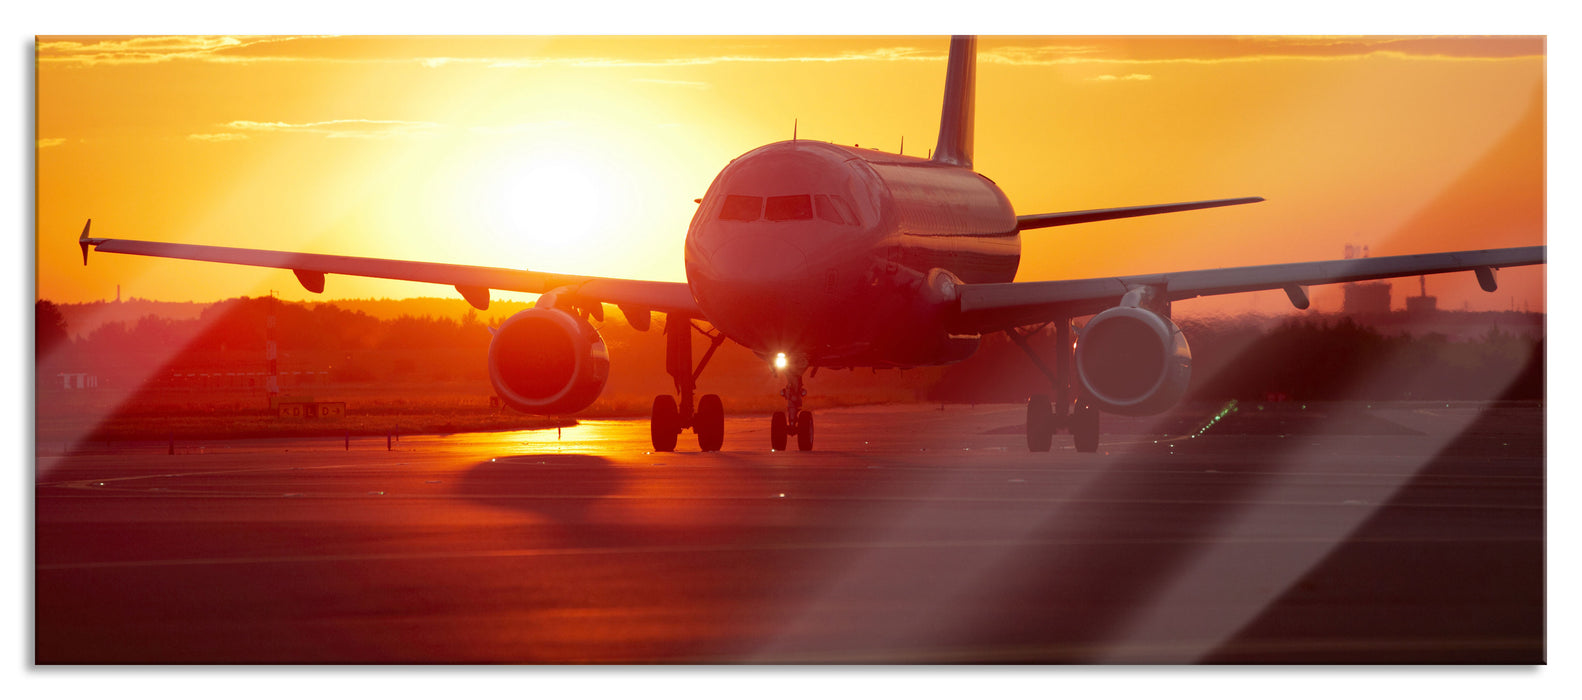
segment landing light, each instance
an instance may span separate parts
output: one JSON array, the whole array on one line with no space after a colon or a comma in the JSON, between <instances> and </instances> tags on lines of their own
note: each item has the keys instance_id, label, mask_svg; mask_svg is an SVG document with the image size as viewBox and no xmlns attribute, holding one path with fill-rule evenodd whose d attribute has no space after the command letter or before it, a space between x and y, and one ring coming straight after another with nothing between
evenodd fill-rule
<instances>
[{"instance_id":1,"label":"landing light","mask_svg":"<svg viewBox=\"0 0 1582 700\"><path fill-rule=\"evenodd\" d=\"M777 354L774 360L774 367L777 369L785 369L787 366L787 359L785 353L777 353Z\"/></svg>"}]
</instances>

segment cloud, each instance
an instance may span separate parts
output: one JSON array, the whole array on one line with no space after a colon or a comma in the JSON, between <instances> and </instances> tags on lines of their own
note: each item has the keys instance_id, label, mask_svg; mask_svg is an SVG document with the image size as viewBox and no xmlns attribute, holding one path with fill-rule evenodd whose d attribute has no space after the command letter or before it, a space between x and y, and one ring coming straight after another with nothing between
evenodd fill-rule
<instances>
[{"instance_id":1,"label":"cloud","mask_svg":"<svg viewBox=\"0 0 1582 700\"><path fill-rule=\"evenodd\" d=\"M186 60L226 61L243 60L255 60L259 58L236 55L241 51L269 44L292 41L294 37L181 36L158 36L154 37L120 37L89 41L65 40L41 40L36 45L36 55L38 63L71 63L93 65L141 64Z\"/></svg>"},{"instance_id":2,"label":"cloud","mask_svg":"<svg viewBox=\"0 0 1582 700\"><path fill-rule=\"evenodd\" d=\"M244 140L249 138L246 134L228 132L224 133L190 134L186 137L190 140L217 142Z\"/></svg>"},{"instance_id":3,"label":"cloud","mask_svg":"<svg viewBox=\"0 0 1582 700\"><path fill-rule=\"evenodd\" d=\"M439 126L435 123L391 120L350 119L300 123L247 121L243 120L229 122L226 127L235 131L310 134L333 138L388 138L429 134ZM244 138L246 134L237 134Z\"/></svg>"},{"instance_id":4,"label":"cloud","mask_svg":"<svg viewBox=\"0 0 1582 700\"><path fill-rule=\"evenodd\" d=\"M1008 65L1035 66L1104 63L1128 64L1249 62L1276 59L1349 59L1378 55L1420 59L1487 60L1540 57L1545 56L1545 39L1540 36L1402 37L1398 36L1269 36L1227 37L1050 37L1047 43L980 48L980 62Z\"/></svg>"},{"instance_id":5,"label":"cloud","mask_svg":"<svg viewBox=\"0 0 1582 700\"><path fill-rule=\"evenodd\" d=\"M424 48L457 47L456 41L434 37L419 38L430 44L413 46L411 37L395 38L300 36L175 36L171 37L119 37L98 39L43 38L35 45L38 63L70 63L90 65L143 64L177 61L197 61L234 63L256 61L313 61L329 63L411 63L430 68L467 65L500 68L577 67L667 67L743 63L891 61L940 60L945 56L945 46L925 49L907 46L883 47L860 51L785 56L741 54L642 58L603 56L511 56L510 47L501 48L482 42L461 45L461 54L425 53ZM467 56L467 49L476 46L483 49Z\"/></svg>"},{"instance_id":6,"label":"cloud","mask_svg":"<svg viewBox=\"0 0 1582 700\"><path fill-rule=\"evenodd\" d=\"M436 37L320 37L195 36L191 37L121 37L102 39L42 39L36 44L38 63L122 64L179 61L237 62L282 61L341 63L408 63L436 69L452 66L477 66L503 68L577 67L594 68L672 67L746 63L813 63L942 61L948 51L943 37L923 39L925 46L897 45L854 50L807 51L789 56L771 53L792 44L763 43L751 47L762 54L656 55L650 46L645 57L532 55L545 43L538 37L522 45L505 36L468 42ZM1507 59L1545 56L1546 44L1543 36L1406 37L1398 36L1109 37L1104 36L1042 37L1024 44L996 45L1005 39L989 38L980 43L980 63L1025 66L1099 62L1120 63L1252 61L1274 58L1335 59L1381 54L1440 59ZM669 52L685 44L663 46Z\"/></svg>"},{"instance_id":7,"label":"cloud","mask_svg":"<svg viewBox=\"0 0 1582 700\"><path fill-rule=\"evenodd\" d=\"M1122 76L1107 74L1089 78L1089 80L1100 81L1143 81L1152 80L1154 76L1147 74L1133 73Z\"/></svg>"},{"instance_id":8,"label":"cloud","mask_svg":"<svg viewBox=\"0 0 1582 700\"><path fill-rule=\"evenodd\" d=\"M62 145L68 141L64 138L45 138L43 139L37 139L36 148L41 149Z\"/></svg>"},{"instance_id":9,"label":"cloud","mask_svg":"<svg viewBox=\"0 0 1582 700\"><path fill-rule=\"evenodd\" d=\"M660 68L745 63L811 63L933 61L942 61L947 55L945 48L930 50L908 47L889 47L860 51L850 51L826 55L815 54L783 56L730 54L726 55L684 56L654 59L632 59L597 56L548 58L544 57L522 58L445 58L444 63L473 63L495 68L583 67Z\"/></svg>"}]
</instances>

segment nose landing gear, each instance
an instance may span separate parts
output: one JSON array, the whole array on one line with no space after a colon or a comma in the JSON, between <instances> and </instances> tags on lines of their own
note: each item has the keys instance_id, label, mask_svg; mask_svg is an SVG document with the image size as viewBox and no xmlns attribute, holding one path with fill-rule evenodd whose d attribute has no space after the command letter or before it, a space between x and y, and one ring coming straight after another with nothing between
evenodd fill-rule
<instances>
[{"instance_id":1,"label":"nose landing gear","mask_svg":"<svg viewBox=\"0 0 1582 700\"><path fill-rule=\"evenodd\" d=\"M810 411L802 410L802 402L807 393L803 385L802 375L804 366L782 368L786 378L786 386L781 392L787 403L787 411L774 413L771 419L771 448L776 451L784 451L787 447L789 435L796 435L798 450L810 452L813 448L813 416Z\"/></svg>"}]
</instances>

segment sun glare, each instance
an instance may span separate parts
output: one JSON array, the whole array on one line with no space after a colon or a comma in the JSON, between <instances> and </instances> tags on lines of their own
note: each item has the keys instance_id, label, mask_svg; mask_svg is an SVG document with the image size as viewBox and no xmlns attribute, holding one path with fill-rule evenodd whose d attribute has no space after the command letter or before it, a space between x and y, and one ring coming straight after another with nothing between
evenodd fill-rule
<instances>
[{"instance_id":1,"label":"sun glare","mask_svg":"<svg viewBox=\"0 0 1582 700\"><path fill-rule=\"evenodd\" d=\"M618 181L597 158L573 151L557 150L523 154L502 166L490 189L494 219L504 224L512 239L533 242L537 251L545 254L574 255L590 249L596 249L613 227Z\"/></svg>"}]
</instances>

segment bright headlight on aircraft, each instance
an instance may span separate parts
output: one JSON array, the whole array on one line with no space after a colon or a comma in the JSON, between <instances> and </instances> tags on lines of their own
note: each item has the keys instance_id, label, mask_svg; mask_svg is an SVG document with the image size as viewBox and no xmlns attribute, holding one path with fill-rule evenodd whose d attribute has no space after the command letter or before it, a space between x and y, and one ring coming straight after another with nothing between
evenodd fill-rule
<instances>
[{"instance_id":1,"label":"bright headlight on aircraft","mask_svg":"<svg viewBox=\"0 0 1582 700\"><path fill-rule=\"evenodd\" d=\"M777 353L777 354L774 360L774 367L777 369L785 369L787 366L787 359L785 353Z\"/></svg>"}]
</instances>

